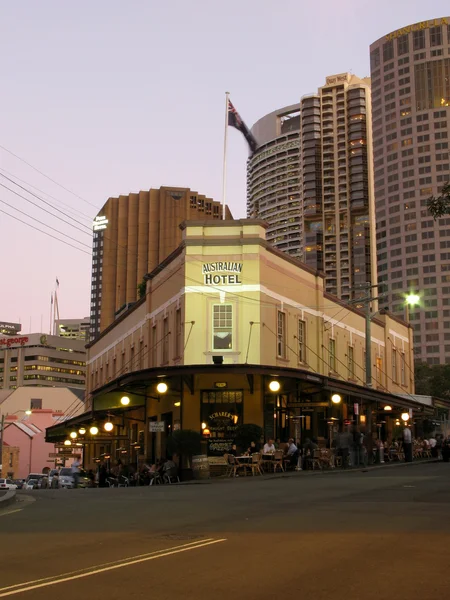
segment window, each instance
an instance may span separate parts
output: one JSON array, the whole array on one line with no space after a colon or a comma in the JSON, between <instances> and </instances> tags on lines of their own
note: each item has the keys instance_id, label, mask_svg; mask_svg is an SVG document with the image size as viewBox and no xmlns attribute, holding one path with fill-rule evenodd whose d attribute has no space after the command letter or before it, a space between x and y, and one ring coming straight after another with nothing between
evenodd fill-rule
<instances>
[{"instance_id":1,"label":"window","mask_svg":"<svg viewBox=\"0 0 450 600\"><path fill-rule=\"evenodd\" d=\"M307 363L306 356L306 322L300 319L298 321L298 361L302 363Z\"/></svg>"},{"instance_id":2,"label":"window","mask_svg":"<svg viewBox=\"0 0 450 600\"><path fill-rule=\"evenodd\" d=\"M399 56L405 54L409 53L408 34L406 34L397 38L397 53Z\"/></svg>"},{"instance_id":3,"label":"window","mask_svg":"<svg viewBox=\"0 0 450 600\"><path fill-rule=\"evenodd\" d=\"M232 350L232 339L233 313L231 304L221 304L217 305L213 305L213 350Z\"/></svg>"},{"instance_id":4,"label":"window","mask_svg":"<svg viewBox=\"0 0 450 600\"><path fill-rule=\"evenodd\" d=\"M442 27L440 26L434 26L436 27L431 27L429 31L430 41L430 45L431 47L438 46L442 45Z\"/></svg>"},{"instance_id":5,"label":"window","mask_svg":"<svg viewBox=\"0 0 450 600\"><path fill-rule=\"evenodd\" d=\"M394 349L392 349L392 380L395 384L397 381L397 351L394 347Z\"/></svg>"},{"instance_id":6,"label":"window","mask_svg":"<svg viewBox=\"0 0 450 600\"><path fill-rule=\"evenodd\" d=\"M144 342L142 338L139 343L139 347L138 364L138 369L141 370L142 370L143 366L143 356Z\"/></svg>"},{"instance_id":7,"label":"window","mask_svg":"<svg viewBox=\"0 0 450 600\"><path fill-rule=\"evenodd\" d=\"M286 357L286 316L284 312L278 310L277 315L277 356L284 358Z\"/></svg>"},{"instance_id":8,"label":"window","mask_svg":"<svg viewBox=\"0 0 450 600\"><path fill-rule=\"evenodd\" d=\"M30 401L30 409L33 410L41 410L42 408L42 399L32 398Z\"/></svg>"},{"instance_id":9,"label":"window","mask_svg":"<svg viewBox=\"0 0 450 600\"><path fill-rule=\"evenodd\" d=\"M405 354L403 351L401 354L401 384L402 386L406 386L407 382L406 381L406 363Z\"/></svg>"},{"instance_id":10,"label":"window","mask_svg":"<svg viewBox=\"0 0 450 600\"><path fill-rule=\"evenodd\" d=\"M376 359L376 376L378 385L382 385L382 358L379 356L377 356Z\"/></svg>"},{"instance_id":11,"label":"window","mask_svg":"<svg viewBox=\"0 0 450 600\"><path fill-rule=\"evenodd\" d=\"M413 34L413 50L415 51L420 50L425 48L425 32L424 30L420 30L418 31L414 31Z\"/></svg>"},{"instance_id":12,"label":"window","mask_svg":"<svg viewBox=\"0 0 450 600\"><path fill-rule=\"evenodd\" d=\"M130 371L133 371L135 366L135 349L133 344L130 349Z\"/></svg>"},{"instance_id":13,"label":"window","mask_svg":"<svg viewBox=\"0 0 450 600\"><path fill-rule=\"evenodd\" d=\"M176 338L176 344L175 351L176 357L180 357L182 353L182 332L181 313L181 309L177 309L176 311L175 318L176 324L175 322Z\"/></svg>"},{"instance_id":14,"label":"window","mask_svg":"<svg viewBox=\"0 0 450 600\"><path fill-rule=\"evenodd\" d=\"M157 325L155 324L152 328L151 350L152 354L152 365L153 367L157 366L158 352L157 345Z\"/></svg>"},{"instance_id":15,"label":"window","mask_svg":"<svg viewBox=\"0 0 450 600\"><path fill-rule=\"evenodd\" d=\"M163 319L163 344L162 359L162 363L165 364L169 362L169 326L168 319L167 317Z\"/></svg>"},{"instance_id":16,"label":"window","mask_svg":"<svg viewBox=\"0 0 450 600\"><path fill-rule=\"evenodd\" d=\"M335 339L331 338L329 340L329 370L333 372L336 372L336 344Z\"/></svg>"},{"instance_id":17,"label":"window","mask_svg":"<svg viewBox=\"0 0 450 600\"><path fill-rule=\"evenodd\" d=\"M347 358L348 372L348 378L352 380L356 379L355 378L355 374L354 353L354 347L352 346L348 346Z\"/></svg>"}]
</instances>

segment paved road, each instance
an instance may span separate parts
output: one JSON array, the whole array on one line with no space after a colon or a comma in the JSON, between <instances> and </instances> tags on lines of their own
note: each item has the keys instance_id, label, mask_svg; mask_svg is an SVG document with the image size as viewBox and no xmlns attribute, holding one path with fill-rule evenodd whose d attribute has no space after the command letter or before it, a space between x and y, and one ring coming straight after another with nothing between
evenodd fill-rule
<instances>
[{"instance_id":1,"label":"paved road","mask_svg":"<svg viewBox=\"0 0 450 600\"><path fill-rule=\"evenodd\" d=\"M431 600L448 597L450 582L449 556L450 548L450 464L438 464L389 468L378 471L310 476L306 474L277 478L251 478L193 485L103 490L47 490L18 494L22 501L0 513L0 597L29 598L33 600L125 599L132 594L134 598L172 599L181 593L185 600L207 597L216 600L250 600L293 596L315 600L385 600Z\"/></svg>"}]
</instances>

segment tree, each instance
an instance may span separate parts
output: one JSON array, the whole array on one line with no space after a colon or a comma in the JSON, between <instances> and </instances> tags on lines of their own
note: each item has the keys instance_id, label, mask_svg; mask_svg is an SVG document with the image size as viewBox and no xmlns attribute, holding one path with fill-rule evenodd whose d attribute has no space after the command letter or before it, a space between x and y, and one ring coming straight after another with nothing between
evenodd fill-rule
<instances>
[{"instance_id":1,"label":"tree","mask_svg":"<svg viewBox=\"0 0 450 600\"><path fill-rule=\"evenodd\" d=\"M144 278L142 282L138 284L137 288L138 294L138 298L140 299L146 296L146 281Z\"/></svg>"},{"instance_id":2,"label":"tree","mask_svg":"<svg viewBox=\"0 0 450 600\"><path fill-rule=\"evenodd\" d=\"M201 442L202 438L199 432L187 429L183 430L174 431L167 439L167 446L168 452L172 455L176 454L179 456L183 456L188 458L189 466L191 463L192 456L196 455L201 453Z\"/></svg>"},{"instance_id":3,"label":"tree","mask_svg":"<svg viewBox=\"0 0 450 600\"><path fill-rule=\"evenodd\" d=\"M434 396L444 398L450 397L450 364L436 365L429 365L426 363L420 363L415 365L415 390L416 394Z\"/></svg>"},{"instance_id":4,"label":"tree","mask_svg":"<svg viewBox=\"0 0 450 600\"><path fill-rule=\"evenodd\" d=\"M263 435L263 429L258 425L249 423L240 425L236 428L235 443L245 452L252 442L259 443Z\"/></svg>"},{"instance_id":5,"label":"tree","mask_svg":"<svg viewBox=\"0 0 450 600\"><path fill-rule=\"evenodd\" d=\"M450 181L442 187L440 195L435 197L430 197L427 202L428 210L435 220L445 215L450 215Z\"/></svg>"}]
</instances>

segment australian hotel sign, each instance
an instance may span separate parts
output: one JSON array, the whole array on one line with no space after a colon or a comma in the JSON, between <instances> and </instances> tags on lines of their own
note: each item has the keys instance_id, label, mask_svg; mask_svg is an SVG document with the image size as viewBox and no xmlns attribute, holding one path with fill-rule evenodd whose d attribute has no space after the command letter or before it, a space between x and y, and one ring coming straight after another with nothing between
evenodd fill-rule
<instances>
[{"instance_id":1,"label":"australian hotel sign","mask_svg":"<svg viewBox=\"0 0 450 600\"><path fill-rule=\"evenodd\" d=\"M243 264L239 262L213 262L209 263L202 264L202 272L205 285L241 285L242 281L241 277Z\"/></svg>"}]
</instances>

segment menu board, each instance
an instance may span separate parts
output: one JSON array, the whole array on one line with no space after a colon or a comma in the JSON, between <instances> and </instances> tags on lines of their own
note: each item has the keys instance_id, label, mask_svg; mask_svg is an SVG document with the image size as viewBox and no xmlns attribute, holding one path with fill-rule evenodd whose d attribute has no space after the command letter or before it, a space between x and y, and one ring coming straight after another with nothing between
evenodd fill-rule
<instances>
[{"instance_id":1,"label":"menu board","mask_svg":"<svg viewBox=\"0 0 450 600\"><path fill-rule=\"evenodd\" d=\"M235 438L237 425L236 415L227 411L218 411L211 414L208 419L208 428L210 432L208 440L208 455L213 456L218 456L230 451Z\"/></svg>"}]
</instances>

